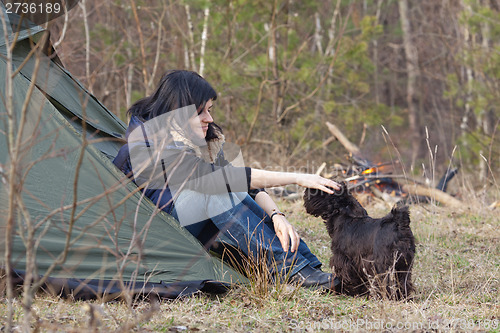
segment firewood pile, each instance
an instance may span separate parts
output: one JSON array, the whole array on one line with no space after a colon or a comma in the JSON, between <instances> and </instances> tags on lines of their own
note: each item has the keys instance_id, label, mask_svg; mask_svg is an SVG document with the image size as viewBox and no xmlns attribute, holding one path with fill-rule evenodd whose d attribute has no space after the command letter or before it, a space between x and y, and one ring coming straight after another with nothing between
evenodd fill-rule
<instances>
[{"instance_id":1,"label":"firewood pile","mask_svg":"<svg viewBox=\"0 0 500 333\"><path fill-rule=\"evenodd\" d=\"M382 163L374 163L363 157L360 149L354 144L334 125L328 122L326 124L333 135L323 143L326 145L336 140L345 147L348 153L348 163L334 165L329 172L325 172L327 163L325 162L317 169L316 174L336 180L342 180L348 183L348 187L353 195L357 196L361 202L365 202L367 197L381 200L389 205L402 201L409 204L414 203L428 203L433 202L452 207L465 207L462 202L446 192L449 183L458 172L456 168L448 169L435 187L429 186L423 181L416 180L398 169L403 170L398 161ZM283 188L273 188L271 193L276 196L291 200L297 199L301 197L300 191L287 187Z\"/></svg>"},{"instance_id":2,"label":"firewood pile","mask_svg":"<svg viewBox=\"0 0 500 333\"><path fill-rule=\"evenodd\" d=\"M395 173L396 170L402 169L399 165L399 161L382 163L374 163L363 157L360 149L354 144L334 125L328 122L326 124L333 136L324 142L330 142L337 140L345 147L349 154L349 165L344 165L336 164L334 168L334 174L327 174L323 173L324 163L317 173L325 177L342 179L348 183L348 187L354 195L362 196L369 195L380 199L391 204L402 200L407 203L428 202L438 202L441 204L452 207L463 207L463 203L446 192L449 183L458 172L458 168L448 169L435 187L428 186L424 182L414 179L403 173Z\"/></svg>"},{"instance_id":3,"label":"firewood pile","mask_svg":"<svg viewBox=\"0 0 500 333\"><path fill-rule=\"evenodd\" d=\"M401 201L408 203L424 203L437 202L449 206L457 207L461 205L460 201L447 193L446 192L448 184L458 172L457 168L447 170L440 180L437 186L433 188L423 183L404 174L399 174L395 172L399 167L398 162L378 163L374 164L366 160L362 160L351 155L348 160L352 163L347 166L339 164L334 165L334 174L321 173L324 177L346 181L351 192L354 196L365 198L368 196L377 198L391 204Z\"/></svg>"}]
</instances>

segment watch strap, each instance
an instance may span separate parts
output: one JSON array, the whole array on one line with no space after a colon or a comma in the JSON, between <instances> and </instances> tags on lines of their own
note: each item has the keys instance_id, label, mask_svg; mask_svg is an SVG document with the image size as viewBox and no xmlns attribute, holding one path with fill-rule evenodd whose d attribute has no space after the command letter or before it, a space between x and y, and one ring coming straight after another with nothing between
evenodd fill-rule
<instances>
[{"instance_id":1,"label":"watch strap","mask_svg":"<svg viewBox=\"0 0 500 333\"><path fill-rule=\"evenodd\" d=\"M283 212L275 210L273 210L273 212L270 217L271 219L272 220L275 215L280 215L285 217L286 216Z\"/></svg>"}]
</instances>

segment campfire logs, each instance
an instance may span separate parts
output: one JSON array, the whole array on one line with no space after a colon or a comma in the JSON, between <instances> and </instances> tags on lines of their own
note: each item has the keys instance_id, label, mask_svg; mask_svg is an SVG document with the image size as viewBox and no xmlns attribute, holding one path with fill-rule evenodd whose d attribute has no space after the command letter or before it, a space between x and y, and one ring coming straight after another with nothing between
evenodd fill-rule
<instances>
[{"instance_id":1,"label":"campfire logs","mask_svg":"<svg viewBox=\"0 0 500 333\"><path fill-rule=\"evenodd\" d=\"M361 151L356 145L349 141L345 135L333 124L327 122L326 124L333 136L326 141L330 142L335 139L339 141L346 149L350 153L351 166L342 171L350 189L354 194L362 192L369 193L384 200L393 203L400 200L404 200L408 202L426 202L435 201L448 206L455 207L463 207L463 203L445 192L449 182L457 173L459 169L449 169L440 180L436 188L431 188L419 182L404 175L394 175L393 172L397 163L383 163L375 164L362 157Z\"/></svg>"}]
</instances>

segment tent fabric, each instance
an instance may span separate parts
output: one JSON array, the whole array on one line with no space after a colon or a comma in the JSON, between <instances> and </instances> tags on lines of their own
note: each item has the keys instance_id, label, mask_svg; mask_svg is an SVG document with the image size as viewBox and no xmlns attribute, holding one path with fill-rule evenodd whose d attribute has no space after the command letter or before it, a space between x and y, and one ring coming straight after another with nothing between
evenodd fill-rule
<instances>
[{"instance_id":1,"label":"tent fabric","mask_svg":"<svg viewBox=\"0 0 500 333\"><path fill-rule=\"evenodd\" d=\"M161 288L167 288L162 294L166 297L176 297L176 288L167 287L172 284L187 286L180 294L206 289L210 286L247 282L245 278L219 259L210 255L196 239L171 216L156 208L138 189L134 184L110 162L123 143L126 126L108 110L62 67L47 56L27 57L35 40L44 32L38 27L18 35L12 55L14 71L18 71L12 80L13 88L12 102L16 120L20 121L24 102L28 99L24 128L21 134L17 123L17 133L23 136L22 159L19 172L23 175L23 202L29 214L29 220L36 228L36 275L51 275L48 284L73 289L80 285L79 281L100 281L100 283L85 283L85 290L91 289L95 294L116 293L116 281L121 280L128 284L142 285L146 293ZM0 80L0 162L4 170L8 170L9 164L6 80ZM26 230L21 228L29 221L19 214L13 244L13 264L20 275L26 267ZM0 215L7 216L8 189L4 176L0 183ZM0 77L6 77L6 44L0 26ZM70 245L66 260L60 261L68 239ZM0 241L0 252L5 249L3 236ZM5 236L5 220L0 225L0 229ZM108 285L109 291L94 287ZM0 267L6 258L1 252ZM37 60L40 68L35 71Z\"/></svg>"},{"instance_id":2,"label":"tent fabric","mask_svg":"<svg viewBox=\"0 0 500 333\"><path fill-rule=\"evenodd\" d=\"M223 282L206 280L200 281L185 281L167 284L162 281L158 283L146 282L139 282L131 283L125 281L123 287L118 280L86 280L67 278L53 278L49 277L46 283L42 285L41 289L52 295L79 300L86 300L99 299L107 301L123 298L123 288L133 297L162 298L175 299L190 296L199 292L204 292L214 294L221 294L227 292L231 285ZM26 275L24 271L13 271L13 281L18 285L22 284Z\"/></svg>"}]
</instances>

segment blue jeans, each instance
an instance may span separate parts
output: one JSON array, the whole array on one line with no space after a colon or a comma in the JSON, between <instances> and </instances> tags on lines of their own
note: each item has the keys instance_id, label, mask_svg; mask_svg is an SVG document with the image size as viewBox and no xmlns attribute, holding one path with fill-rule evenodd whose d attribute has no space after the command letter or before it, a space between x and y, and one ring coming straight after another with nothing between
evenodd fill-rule
<instances>
[{"instance_id":1,"label":"blue jeans","mask_svg":"<svg viewBox=\"0 0 500 333\"><path fill-rule=\"evenodd\" d=\"M172 214L182 225L203 243L207 243L210 239L213 241L220 230L219 238L228 239L245 254L254 258L260 258L260 254L267 253L267 265L270 271L274 273L279 272L283 276L287 274L293 275L307 265L314 267L320 267L321 263L301 239L297 250L293 253L289 251L285 252L274 230L273 224L270 218L254 200L246 193L229 193L213 195L205 194L189 190L183 190L174 201L174 208ZM217 228L209 228L212 223Z\"/></svg>"}]
</instances>

